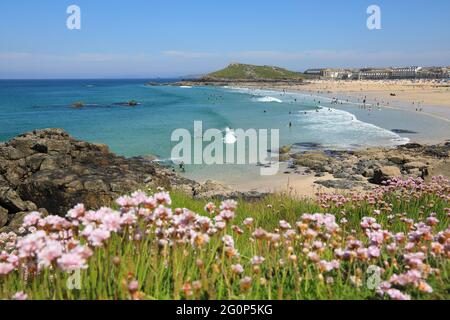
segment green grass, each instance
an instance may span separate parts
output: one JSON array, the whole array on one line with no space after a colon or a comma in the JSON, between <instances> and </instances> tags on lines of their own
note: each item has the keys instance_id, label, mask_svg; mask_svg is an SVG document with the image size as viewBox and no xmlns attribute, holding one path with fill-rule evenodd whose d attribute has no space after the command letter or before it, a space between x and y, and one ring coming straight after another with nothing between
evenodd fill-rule
<instances>
[{"instance_id":1,"label":"green grass","mask_svg":"<svg viewBox=\"0 0 450 320\"><path fill-rule=\"evenodd\" d=\"M244 64L230 64L228 67L222 70L208 74L205 78L215 79L238 80L301 80L305 78L304 74L297 72L290 71L282 68L269 66L260 66Z\"/></svg>"},{"instance_id":2,"label":"green grass","mask_svg":"<svg viewBox=\"0 0 450 320\"><path fill-rule=\"evenodd\" d=\"M329 213L335 215L338 221L345 217L348 221L341 231L329 240L321 239L328 245L342 246L349 236L366 242L360 224L361 218L366 216L373 217L374 209L380 209L383 213L376 220L392 233L408 231L401 219L403 214L416 221L423 221L434 211L440 221L434 233L449 227L448 199L433 193L413 193L405 191L401 193L392 192L385 195L375 205L360 199L342 205L329 202L326 210L318 201L294 199L285 194L274 195L254 202L240 201L233 222L201 248L194 248L189 244L178 244L172 247L159 247L153 233L133 242L128 240L129 234L114 234L104 247L96 251L90 260L88 269L81 271L81 290L69 290L66 285L71 275L58 271L47 270L35 276L26 278L24 272L16 272L0 279L0 299L10 299L15 292L24 291L32 299L231 299L380 299L376 292L365 285L372 275L368 270L368 266L375 265L386 269L380 280L387 280L391 274L407 271L400 254L393 256L383 250L380 258L365 262L357 260L343 261L339 269L328 273L320 271L317 265L308 260L304 249L309 240L301 235L289 243L276 245L263 240L253 240L252 233L257 226L271 232L279 228L279 220L287 220L294 228L303 213ZM433 293L424 293L412 287L403 288L414 299L450 299L450 266L448 258L428 255L426 264L439 270L439 274L432 275L426 280L433 288ZM205 201L194 200L181 192L175 192L171 194L173 208L187 208L198 213L204 212ZM239 257L230 258L226 256L221 238L226 234L233 235ZM266 259L260 267L253 267L249 261L254 256L262 256ZM241 263L245 270L244 275L234 275L230 265ZM328 261L333 259L333 249L326 247L319 257ZM254 218L254 226L251 230L243 226L243 220L249 217ZM133 279L139 282L139 291L129 291L128 285ZM252 279L248 288L243 288L240 281L245 275ZM232 224L243 229L243 235L232 231ZM352 281L355 276L363 284L356 287ZM398 216L391 220L388 213ZM333 279L333 283L327 283L326 278ZM284 265L280 265L279 260L284 259ZM141 225L143 231L147 226ZM295 254L296 260L290 258Z\"/></svg>"}]
</instances>

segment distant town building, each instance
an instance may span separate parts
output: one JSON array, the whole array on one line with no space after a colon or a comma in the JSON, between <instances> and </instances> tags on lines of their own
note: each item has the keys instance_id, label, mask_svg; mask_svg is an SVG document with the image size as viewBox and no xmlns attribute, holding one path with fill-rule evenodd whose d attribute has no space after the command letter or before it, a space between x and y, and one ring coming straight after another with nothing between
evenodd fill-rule
<instances>
[{"instance_id":1,"label":"distant town building","mask_svg":"<svg viewBox=\"0 0 450 320\"><path fill-rule=\"evenodd\" d=\"M436 67L430 67L428 68L423 68L417 72L417 78L422 79L445 79L449 78L448 68Z\"/></svg>"},{"instance_id":2,"label":"distant town building","mask_svg":"<svg viewBox=\"0 0 450 320\"><path fill-rule=\"evenodd\" d=\"M387 79L391 78L392 72L391 70L387 69L364 69L359 72L359 79L366 80L376 80Z\"/></svg>"},{"instance_id":3,"label":"distant town building","mask_svg":"<svg viewBox=\"0 0 450 320\"><path fill-rule=\"evenodd\" d=\"M415 66L410 66L412 67L393 68L391 72L391 78L394 79L401 79L416 78L418 73L418 72L423 68Z\"/></svg>"},{"instance_id":4,"label":"distant town building","mask_svg":"<svg viewBox=\"0 0 450 320\"><path fill-rule=\"evenodd\" d=\"M303 72L308 75L319 78L328 79L349 79L353 76L353 72L345 69L337 69L326 68L322 69L309 69Z\"/></svg>"},{"instance_id":5,"label":"distant town building","mask_svg":"<svg viewBox=\"0 0 450 320\"><path fill-rule=\"evenodd\" d=\"M316 76L320 77L323 76L323 70L325 69L309 69L304 72L304 73L311 76Z\"/></svg>"},{"instance_id":6,"label":"distant town building","mask_svg":"<svg viewBox=\"0 0 450 320\"><path fill-rule=\"evenodd\" d=\"M362 79L371 80L403 79L448 79L450 68L448 67L426 67L408 66L410 67L386 68L373 68L351 69L335 69L331 68L315 69L308 69L303 73L316 78L335 80Z\"/></svg>"}]
</instances>

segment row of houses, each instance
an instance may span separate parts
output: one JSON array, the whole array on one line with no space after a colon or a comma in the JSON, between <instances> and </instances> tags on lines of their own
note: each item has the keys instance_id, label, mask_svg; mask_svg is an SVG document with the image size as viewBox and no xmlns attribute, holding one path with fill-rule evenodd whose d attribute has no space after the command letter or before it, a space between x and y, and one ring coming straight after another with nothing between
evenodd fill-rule
<instances>
[{"instance_id":1,"label":"row of houses","mask_svg":"<svg viewBox=\"0 0 450 320\"><path fill-rule=\"evenodd\" d=\"M449 73L450 69L446 67L426 67L428 68L413 66L408 67L394 68L373 68L351 69L332 69L328 68L322 69L307 69L304 73L313 77L325 79L340 79L344 80L349 79L363 79L372 80L395 79L446 79L450 77Z\"/></svg>"}]
</instances>

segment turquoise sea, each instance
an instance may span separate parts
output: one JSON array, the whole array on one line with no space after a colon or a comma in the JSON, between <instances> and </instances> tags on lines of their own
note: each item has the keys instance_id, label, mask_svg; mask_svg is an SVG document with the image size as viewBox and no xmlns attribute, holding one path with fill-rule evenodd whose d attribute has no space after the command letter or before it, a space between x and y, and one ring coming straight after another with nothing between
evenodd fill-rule
<instances>
[{"instance_id":1,"label":"turquoise sea","mask_svg":"<svg viewBox=\"0 0 450 320\"><path fill-rule=\"evenodd\" d=\"M202 120L204 129L215 128L222 130L230 128L280 129L280 145L297 144L297 149L320 148L353 149L375 146L392 146L413 140L426 141L444 141L450 137L450 127L448 122L410 112L388 109L363 110L353 103L332 104L330 99L303 94L287 94L273 91L204 87L145 86L146 80L0 80L0 141L5 141L19 134L39 128L57 127L65 129L73 136L79 139L108 144L113 152L126 156L156 155L160 159L168 159L175 144L170 141L173 130L183 128L193 131L193 122ZM202 179L218 177L217 169L191 168L191 175ZM134 99L141 104L134 107L125 107L118 104ZM395 134L392 129L415 130L417 134ZM76 109L71 105L78 101L84 102L87 107Z\"/></svg>"}]
</instances>

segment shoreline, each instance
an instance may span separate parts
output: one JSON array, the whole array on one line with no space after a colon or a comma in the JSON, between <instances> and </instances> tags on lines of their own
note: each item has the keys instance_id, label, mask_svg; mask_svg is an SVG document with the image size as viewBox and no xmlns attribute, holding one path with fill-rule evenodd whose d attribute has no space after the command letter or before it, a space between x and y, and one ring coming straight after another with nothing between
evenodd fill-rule
<instances>
[{"instance_id":1,"label":"shoreline","mask_svg":"<svg viewBox=\"0 0 450 320\"><path fill-rule=\"evenodd\" d=\"M255 191L260 192L287 192L294 195L302 197L313 197L319 189L326 192L336 191L336 189L323 187L316 184L316 182L325 180L338 182L340 180L327 173L322 177L317 177L313 175L303 175L291 172L286 174L282 168L277 175L268 178L256 177L250 181L241 180L243 181L229 183L222 181L217 181L228 185L236 191L243 192ZM331 100L334 98L340 101L345 102L355 108L360 108L363 104L360 97L355 92L351 93L347 92L334 92L322 90L313 91L306 83L301 85L295 84L291 85L284 83L279 84L273 83L240 83L228 83L225 88L238 89L271 91L279 93L292 94L302 94ZM380 108L400 111L415 114L421 117L428 117L448 123L450 123L450 98L448 105L440 106L434 106L421 104L422 111L411 110L412 101L400 101L396 101L394 98L384 99ZM367 93L363 91L366 102L366 107L377 109L377 99L373 92ZM442 138L424 139L410 137L410 142L417 142L422 144L431 145L438 144L443 142ZM349 191L361 190L361 188L353 188ZM340 109L340 105L336 104L333 108ZM394 150L397 148L393 147L384 149ZM327 82L328 85L333 82ZM221 84L219 87L225 87ZM386 90L385 92L393 90Z\"/></svg>"},{"instance_id":2,"label":"shoreline","mask_svg":"<svg viewBox=\"0 0 450 320\"><path fill-rule=\"evenodd\" d=\"M219 86L219 87L239 89L258 90L262 90L286 93L310 95L310 96L314 97L330 99L336 98L343 102L348 102L355 105L363 105L362 101L363 97L359 96L357 92L325 91L327 89L317 90L312 90L307 84L299 85L276 85L266 84L262 85L259 83L246 83L244 86L241 82L234 84L230 84L227 86ZM448 104L439 106L426 103L420 105L421 111L416 111L415 109L411 109L414 101L410 100L406 101L399 101L393 98L384 98L383 103L379 107L390 109L405 111L436 118L450 123L450 91L448 94ZM362 91L358 93L367 97L366 101L366 105L377 109L377 98L373 92ZM422 109L427 108L429 111L427 112ZM385 93L392 90L386 90Z\"/></svg>"},{"instance_id":3,"label":"shoreline","mask_svg":"<svg viewBox=\"0 0 450 320\"><path fill-rule=\"evenodd\" d=\"M259 83L248 83L245 85L238 83L236 84L230 84L222 88L266 91L270 92L288 94L300 94L309 96L313 98L321 98L330 100L337 99L338 102L342 102L345 106L349 106L360 109L364 105L362 101L366 99L365 110L368 109L372 111L393 110L402 112L406 112L412 115L431 118L436 120L445 122L450 127L450 90L448 94L448 104L439 106L424 104L420 105L421 112L411 108L412 101L408 102L404 101L397 101L391 98L385 99L383 104L377 105L377 98L369 95L364 92L364 98L358 97L355 93L341 92L312 91L305 84L298 86L297 84L291 85L285 85L283 82L282 86L270 84L262 85ZM427 144L436 144L450 140L450 135L443 137L426 137L428 138L414 136L408 137L411 142L415 142ZM337 102L332 108L344 111L348 111ZM365 122L376 125L386 130L392 131L392 129L367 121L363 121Z\"/></svg>"}]
</instances>

